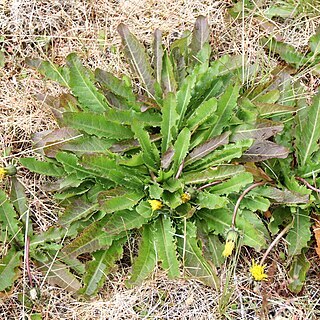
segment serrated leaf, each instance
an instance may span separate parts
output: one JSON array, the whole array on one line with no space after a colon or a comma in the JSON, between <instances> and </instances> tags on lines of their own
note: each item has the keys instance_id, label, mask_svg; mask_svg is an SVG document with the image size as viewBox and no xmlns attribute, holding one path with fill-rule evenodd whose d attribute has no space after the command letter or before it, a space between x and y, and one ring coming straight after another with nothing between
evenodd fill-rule
<instances>
[{"instance_id":1,"label":"serrated leaf","mask_svg":"<svg viewBox=\"0 0 320 320\"><path fill-rule=\"evenodd\" d=\"M114 214L106 216L100 220L93 223L89 226L76 238L69 244L63 248L62 252L72 257L76 257L81 254L88 252L94 252L102 248L106 249L111 246L112 241L121 237L123 232L133 229L142 227L141 226L148 221L135 211L124 210L116 212Z\"/></svg>"},{"instance_id":2,"label":"serrated leaf","mask_svg":"<svg viewBox=\"0 0 320 320\"><path fill-rule=\"evenodd\" d=\"M144 48L133 34L129 30L127 26L122 23L120 23L117 29L122 39L123 44L125 47L125 51L129 60L132 65L134 70L138 75L144 84L148 93L152 95L154 94L154 84L155 80L153 76L151 66L146 52Z\"/></svg>"},{"instance_id":3,"label":"serrated leaf","mask_svg":"<svg viewBox=\"0 0 320 320\"><path fill-rule=\"evenodd\" d=\"M219 285L219 280L216 274L216 272L212 267L206 260L203 255L202 250L198 245L198 240L196 237L196 226L190 222L186 222L186 232L183 236L183 238L179 238L179 250L183 260L185 270L194 277L210 287L216 288L217 289Z\"/></svg>"},{"instance_id":4,"label":"serrated leaf","mask_svg":"<svg viewBox=\"0 0 320 320\"><path fill-rule=\"evenodd\" d=\"M302 209L298 208L294 216L294 222L293 226L290 230L286 237L287 242L289 243L288 250L288 255L293 256L301 253L301 250L306 247L308 242L311 238L311 229L310 231L311 226L310 217L308 216L308 212Z\"/></svg>"},{"instance_id":5,"label":"serrated leaf","mask_svg":"<svg viewBox=\"0 0 320 320\"><path fill-rule=\"evenodd\" d=\"M19 160L22 165L32 172L38 173L44 175L56 177L60 177L64 175L65 173L64 169L52 163L36 160L35 158L29 157L31 158L22 158Z\"/></svg>"},{"instance_id":6,"label":"serrated leaf","mask_svg":"<svg viewBox=\"0 0 320 320\"><path fill-rule=\"evenodd\" d=\"M142 233L142 237L137 258L133 261L132 273L129 279L125 284L130 287L134 285L138 285L142 283L142 281L146 279L155 268L157 260L156 259L155 243L154 242L153 229L151 225L144 225Z\"/></svg>"},{"instance_id":7,"label":"serrated leaf","mask_svg":"<svg viewBox=\"0 0 320 320\"><path fill-rule=\"evenodd\" d=\"M157 28L154 32L153 52L154 54L153 66L155 71L155 76L156 80L160 85L161 81L162 67L163 60L163 56L162 37L162 32L158 29Z\"/></svg>"},{"instance_id":8,"label":"serrated leaf","mask_svg":"<svg viewBox=\"0 0 320 320\"><path fill-rule=\"evenodd\" d=\"M191 39L190 47L191 51L191 56L196 57L198 53L209 40L210 30L208 22L206 17L200 15L200 16L197 17L192 34Z\"/></svg>"},{"instance_id":9,"label":"serrated leaf","mask_svg":"<svg viewBox=\"0 0 320 320\"><path fill-rule=\"evenodd\" d=\"M256 141L249 149L245 151L241 158L241 161L248 162L256 162L274 158L285 158L289 155L289 150L285 147L279 145L273 142L267 140L264 140L260 141Z\"/></svg>"},{"instance_id":10,"label":"serrated leaf","mask_svg":"<svg viewBox=\"0 0 320 320\"><path fill-rule=\"evenodd\" d=\"M174 151L173 160L173 170L176 175L178 169L184 160L187 155L189 148L191 133L189 129L187 128L183 128L178 135L173 147Z\"/></svg>"},{"instance_id":11,"label":"serrated leaf","mask_svg":"<svg viewBox=\"0 0 320 320\"><path fill-rule=\"evenodd\" d=\"M291 114L296 111L296 108L292 106L279 104L275 104L261 103L257 102L255 104L258 110L261 117L268 117L285 114Z\"/></svg>"},{"instance_id":12,"label":"serrated leaf","mask_svg":"<svg viewBox=\"0 0 320 320\"><path fill-rule=\"evenodd\" d=\"M205 134L205 140L217 135L221 134L223 129L228 126L228 122L233 112L237 105L237 100L239 95L240 85L238 84L232 84L227 87L225 91L221 96L218 101L217 108L215 115L219 117L211 128L209 128Z\"/></svg>"},{"instance_id":13,"label":"serrated leaf","mask_svg":"<svg viewBox=\"0 0 320 320\"><path fill-rule=\"evenodd\" d=\"M101 210L107 213L111 213L117 211L126 209L130 209L138 203L140 199L144 197L144 192L136 190L129 190L123 187L119 187L105 191L99 193L98 198L99 206Z\"/></svg>"},{"instance_id":14,"label":"serrated leaf","mask_svg":"<svg viewBox=\"0 0 320 320\"><path fill-rule=\"evenodd\" d=\"M243 208L246 208L254 212L257 211L265 212L269 209L270 205L270 201L267 199L260 196L254 196L252 197L248 196L250 197L246 197L241 201L241 205L239 205Z\"/></svg>"},{"instance_id":15,"label":"serrated leaf","mask_svg":"<svg viewBox=\"0 0 320 320\"><path fill-rule=\"evenodd\" d=\"M253 182L253 175L247 172L243 172L233 177L227 181L221 183L211 187L209 190L211 191L209 192L219 195L226 195L233 192L238 192L242 189L249 184Z\"/></svg>"},{"instance_id":16,"label":"serrated leaf","mask_svg":"<svg viewBox=\"0 0 320 320\"><path fill-rule=\"evenodd\" d=\"M288 283L288 287L290 291L297 294L302 290L306 277L306 275L311 265L309 261L307 260L306 255L302 253L297 256L295 256L291 265L291 267L288 274L289 276Z\"/></svg>"},{"instance_id":17,"label":"serrated leaf","mask_svg":"<svg viewBox=\"0 0 320 320\"><path fill-rule=\"evenodd\" d=\"M224 165L212 168L211 168L198 172L189 172L184 174L183 176L183 180L184 180L186 184L194 184L207 183L212 181L223 180L245 171L244 167L239 165Z\"/></svg>"},{"instance_id":18,"label":"serrated leaf","mask_svg":"<svg viewBox=\"0 0 320 320\"><path fill-rule=\"evenodd\" d=\"M13 286L14 280L18 278L20 271L18 268L20 266L21 262L22 251L18 251L17 253L13 247L9 249L5 256L1 259L0 260L0 292L5 290L8 289Z\"/></svg>"},{"instance_id":19,"label":"serrated leaf","mask_svg":"<svg viewBox=\"0 0 320 320\"><path fill-rule=\"evenodd\" d=\"M7 197L5 193L1 188L0 191L0 222L2 222L2 226L1 226L3 229L7 229L10 236L10 240L14 239L19 242L21 242L23 238L23 236L21 232L22 227L21 229L18 219L17 214L12 204Z\"/></svg>"},{"instance_id":20,"label":"serrated leaf","mask_svg":"<svg viewBox=\"0 0 320 320\"><path fill-rule=\"evenodd\" d=\"M81 112L77 113L71 112L73 113L64 113L62 121L64 125L70 126L70 127L87 133L93 135L103 138L103 137L118 140L128 139L133 137L133 133L129 128L118 123L114 122L108 120L107 116L103 115L86 112Z\"/></svg>"},{"instance_id":21,"label":"serrated leaf","mask_svg":"<svg viewBox=\"0 0 320 320\"><path fill-rule=\"evenodd\" d=\"M161 126L162 142L161 147L162 153L166 152L171 144L172 140L174 139L177 132L177 127L176 127L179 116L176 110L176 99L174 94L170 92L171 93L168 93L163 102L162 113L162 121Z\"/></svg>"},{"instance_id":22,"label":"serrated leaf","mask_svg":"<svg viewBox=\"0 0 320 320\"><path fill-rule=\"evenodd\" d=\"M302 111L298 112L298 124L296 134L296 147L298 151L298 157L300 166L304 167L311 156L315 151L319 150L319 146L318 142L320 138L320 93L313 98L313 102L311 106Z\"/></svg>"},{"instance_id":23,"label":"serrated leaf","mask_svg":"<svg viewBox=\"0 0 320 320\"><path fill-rule=\"evenodd\" d=\"M218 195L209 193L210 192L204 191L200 193L197 198L197 203L199 207L200 208L217 209L225 207L227 205L228 201L226 197L219 197Z\"/></svg>"},{"instance_id":24,"label":"serrated leaf","mask_svg":"<svg viewBox=\"0 0 320 320\"><path fill-rule=\"evenodd\" d=\"M81 287L81 283L77 279L70 271L67 265L56 261L54 262L49 261L45 264L39 262L40 269L45 276L47 276L46 281L52 285L57 285L63 289L71 293L77 292Z\"/></svg>"},{"instance_id":25,"label":"serrated leaf","mask_svg":"<svg viewBox=\"0 0 320 320\"><path fill-rule=\"evenodd\" d=\"M64 86L69 87L69 69L65 67L60 67L50 61L44 61L40 59L34 59L26 58L25 63L29 66L35 68L43 75L50 79L59 83Z\"/></svg>"},{"instance_id":26,"label":"serrated leaf","mask_svg":"<svg viewBox=\"0 0 320 320\"><path fill-rule=\"evenodd\" d=\"M204 157L220 146L223 145L227 144L229 141L229 137L231 132L226 132L218 136L212 138L192 150L186 160L185 165L186 166Z\"/></svg>"},{"instance_id":27,"label":"serrated leaf","mask_svg":"<svg viewBox=\"0 0 320 320\"><path fill-rule=\"evenodd\" d=\"M266 236L268 233L262 221L257 217L255 213L247 210L237 213L236 226L243 234L243 244L254 248L258 251L266 247ZM216 234L224 235L230 229L232 218L232 212L228 209L223 208L214 210L202 209L198 214L200 218L204 220L207 224L209 233L211 230Z\"/></svg>"},{"instance_id":28,"label":"serrated leaf","mask_svg":"<svg viewBox=\"0 0 320 320\"><path fill-rule=\"evenodd\" d=\"M63 213L59 218L58 223L64 227L70 226L69 225L73 222L82 219L86 218L87 216L97 210L98 210L99 205L96 203L91 203L87 202L82 198L76 198L68 205Z\"/></svg>"},{"instance_id":29,"label":"serrated leaf","mask_svg":"<svg viewBox=\"0 0 320 320\"><path fill-rule=\"evenodd\" d=\"M29 209L27 199L25 193L25 189L22 183L15 177L11 177L11 188L10 199L16 211L19 215L22 222L23 222L24 226L28 231L28 235L31 236L33 233L33 229L31 219L27 220L27 213ZM1 204L1 199L0 202Z\"/></svg>"},{"instance_id":30,"label":"serrated leaf","mask_svg":"<svg viewBox=\"0 0 320 320\"><path fill-rule=\"evenodd\" d=\"M150 137L148 133L144 128L140 122L136 121L135 120L132 124L132 129L135 135L135 136L139 141L143 154L143 158L145 162L145 163L151 170L156 171L160 161L160 158L159 153L156 147L152 142Z\"/></svg>"},{"instance_id":31,"label":"serrated leaf","mask_svg":"<svg viewBox=\"0 0 320 320\"><path fill-rule=\"evenodd\" d=\"M246 139L265 140L275 135L283 130L283 124L276 122L264 119L258 121L255 125L250 125L246 124L238 126L235 131L234 131L230 140L233 142L240 140Z\"/></svg>"},{"instance_id":32,"label":"serrated leaf","mask_svg":"<svg viewBox=\"0 0 320 320\"><path fill-rule=\"evenodd\" d=\"M109 107L103 94L99 92L94 84L94 78L91 72L83 66L80 60L75 53L71 53L66 57L68 68L69 66L70 74L69 84L73 94L77 97L83 109L95 112L102 112L108 109Z\"/></svg>"},{"instance_id":33,"label":"serrated leaf","mask_svg":"<svg viewBox=\"0 0 320 320\"><path fill-rule=\"evenodd\" d=\"M121 80L116 77L111 73L98 68L95 71L95 77L103 87L109 90L113 93L125 99L126 99L132 103L136 103L136 97L133 91L132 87L128 86L126 82L123 80Z\"/></svg>"},{"instance_id":34,"label":"serrated leaf","mask_svg":"<svg viewBox=\"0 0 320 320\"><path fill-rule=\"evenodd\" d=\"M217 100L214 96L208 100L200 104L190 116L187 120L186 123L187 126L190 130L192 132L194 131L210 117L211 117L214 112L216 111L217 107Z\"/></svg>"},{"instance_id":35,"label":"serrated leaf","mask_svg":"<svg viewBox=\"0 0 320 320\"><path fill-rule=\"evenodd\" d=\"M116 267L115 262L120 259L123 253L123 245L127 238L121 238L123 239L115 240L112 244L107 250L101 250L93 253L93 260L88 263L86 267L86 271L85 275L83 279L84 283L84 287L81 289L80 293L85 295L90 296L96 293L102 286L108 274Z\"/></svg>"},{"instance_id":36,"label":"serrated leaf","mask_svg":"<svg viewBox=\"0 0 320 320\"><path fill-rule=\"evenodd\" d=\"M175 93L177 88L177 84L174 75L173 65L167 52L165 52L163 58L163 63L161 75L161 83L163 91L166 94L170 92Z\"/></svg>"},{"instance_id":37,"label":"serrated leaf","mask_svg":"<svg viewBox=\"0 0 320 320\"><path fill-rule=\"evenodd\" d=\"M170 278L174 278L180 275L179 267L179 263L177 258L176 245L174 237L175 233L175 230L172 225L170 218L162 216L158 217L153 225L153 236L155 241L157 256L158 261L162 261L162 267L167 273Z\"/></svg>"},{"instance_id":38,"label":"serrated leaf","mask_svg":"<svg viewBox=\"0 0 320 320\"><path fill-rule=\"evenodd\" d=\"M139 179L142 175L141 172L133 168L129 168L119 165L115 159L111 159L105 155L95 155L85 154L81 159L80 163L86 168L88 168L93 171L93 174L112 181L119 185L125 186L126 188L141 189L143 185L143 181Z\"/></svg>"}]
</instances>

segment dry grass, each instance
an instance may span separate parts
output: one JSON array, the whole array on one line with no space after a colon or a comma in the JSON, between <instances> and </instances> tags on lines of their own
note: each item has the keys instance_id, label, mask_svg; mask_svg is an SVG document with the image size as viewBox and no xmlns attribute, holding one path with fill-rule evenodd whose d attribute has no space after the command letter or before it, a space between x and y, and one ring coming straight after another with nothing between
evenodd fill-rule
<instances>
[{"instance_id":1,"label":"dry grass","mask_svg":"<svg viewBox=\"0 0 320 320\"><path fill-rule=\"evenodd\" d=\"M126 64L119 53L120 41L115 29L120 22L125 22L143 43L150 44L153 30L158 27L163 31L166 45L184 30L192 27L196 17L200 14L208 16L212 31L213 52L217 56L226 53L247 55L251 61L259 62L261 66L259 79L266 77L277 62L265 53L258 43L263 34L271 34L302 49L320 24L316 9L315 15L306 16L303 12L295 18L275 21L257 19L253 13L241 20L236 21L226 15L227 9L232 1L170 0L157 1L153 0L111 0L79 1L0 0L0 50L5 51L5 66L0 69L0 150L12 148L12 156L0 158L0 165L5 165L26 154L33 154L31 137L34 132L55 128L56 124L50 110L33 97L38 93L58 94L62 89L48 81L44 81L36 72L24 66L25 57L39 57L63 63L65 55L75 51L81 53L85 63L93 68L98 67L120 74L129 72ZM94 301L80 302L62 290L48 285L42 287L40 299L35 301L32 312L41 312L43 319L218 319L222 310L221 297L217 293L193 280L168 280L160 273L154 273L153 279L138 288L127 290L124 285L125 270L120 268ZM255 286L248 277L249 254L245 252L246 259L242 259L230 283L231 297L229 307L221 318L238 319L262 319L267 299L269 309L265 313L266 319L320 319L320 291L319 270L313 270L302 294L297 297L291 296L285 289L285 267L280 263L276 263L274 275L269 285ZM31 218L40 230L45 230L56 221L58 208L41 186L45 183L40 177L21 170L18 176L26 187L31 209ZM32 314L17 298L28 287L22 276L13 291L0 298L0 319L20 319L23 313ZM308 82L311 93L319 86L319 78ZM32 270L35 279L40 283L43 276ZM221 276L224 279L229 266L225 266ZM260 14L262 9L256 9Z\"/></svg>"}]
</instances>

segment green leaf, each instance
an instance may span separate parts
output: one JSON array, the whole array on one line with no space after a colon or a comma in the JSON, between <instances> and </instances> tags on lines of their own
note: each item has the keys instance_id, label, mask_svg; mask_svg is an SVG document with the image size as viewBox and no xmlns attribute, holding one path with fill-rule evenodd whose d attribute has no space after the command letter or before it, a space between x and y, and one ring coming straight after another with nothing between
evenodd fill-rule
<instances>
[{"instance_id":1,"label":"green leaf","mask_svg":"<svg viewBox=\"0 0 320 320\"><path fill-rule=\"evenodd\" d=\"M105 155L97 155L85 154L81 159L80 163L86 168L92 170L94 174L102 178L105 178L114 182L119 185L125 186L126 188L141 189L144 183L140 179L142 175L141 172L133 168L128 168L124 166L119 165L115 159L111 159Z\"/></svg>"},{"instance_id":2,"label":"green leaf","mask_svg":"<svg viewBox=\"0 0 320 320\"><path fill-rule=\"evenodd\" d=\"M114 241L110 247L106 250L101 250L93 253L93 260L88 263L86 267L86 271L85 275L83 279L84 283L84 287L81 289L80 293L88 296L94 295L102 286L107 276L112 270L116 268L115 262L120 259L123 253L123 244L127 239L126 237L121 239Z\"/></svg>"},{"instance_id":3,"label":"green leaf","mask_svg":"<svg viewBox=\"0 0 320 320\"><path fill-rule=\"evenodd\" d=\"M150 137L148 133L144 128L140 122L136 121L135 120L132 124L132 129L135 135L135 136L139 141L143 154L143 158L145 162L145 163L148 167L149 168L155 172L156 172L160 161L160 158L159 153L155 145L151 141Z\"/></svg>"},{"instance_id":4,"label":"green leaf","mask_svg":"<svg viewBox=\"0 0 320 320\"><path fill-rule=\"evenodd\" d=\"M142 237L137 258L133 261L132 273L130 277L126 282L126 285L130 287L141 284L143 280L145 280L155 268L157 260L156 255L154 239L153 233L154 231L151 225L144 225L142 233Z\"/></svg>"},{"instance_id":5,"label":"green leaf","mask_svg":"<svg viewBox=\"0 0 320 320\"><path fill-rule=\"evenodd\" d=\"M242 189L249 184L253 183L253 178L252 174L247 172L243 172L233 177L227 181L221 183L211 187L209 190L211 191L209 192L219 195L226 195L233 192L237 192L238 193Z\"/></svg>"},{"instance_id":6,"label":"green leaf","mask_svg":"<svg viewBox=\"0 0 320 320\"><path fill-rule=\"evenodd\" d=\"M27 213L29 209L27 199L25 193L25 189L21 182L15 177L11 177L11 188L10 199L16 211L19 215L22 222L23 222L24 226L28 230L28 234L30 237L33 233L33 229L31 219L27 220Z\"/></svg>"},{"instance_id":7,"label":"green leaf","mask_svg":"<svg viewBox=\"0 0 320 320\"><path fill-rule=\"evenodd\" d=\"M177 131L176 124L177 126L177 121L179 118L179 116L176 110L176 99L174 94L170 92L171 93L168 93L163 102L162 113L161 133L162 135L162 143L161 147L162 153L166 152L171 144L172 141L175 137Z\"/></svg>"},{"instance_id":8,"label":"green leaf","mask_svg":"<svg viewBox=\"0 0 320 320\"><path fill-rule=\"evenodd\" d=\"M68 66L70 70L70 77L69 84L73 94L77 97L81 105L84 110L89 110L95 112L102 112L108 109L109 107L103 94L99 92L94 84L94 78L91 72L83 66L80 60L75 53L71 53L66 58Z\"/></svg>"},{"instance_id":9,"label":"green leaf","mask_svg":"<svg viewBox=\"0 0 320 320\"><path fill-rule=\"evenodd\" d=\"M237 101L239 94L240 88L240 84L232 84L227 87L225 91L219 99L218 101L217 108L215 114L218 118L216 122L209 128L205 134L204 141L212 137L220 134L224 128L228 126L229 120L237 105Z\"/></svg>"},{"instance_id":10,"label":"green leaf","mask_svg":"<svg viewBox=\"0 0 320 320\"><path fill-rule=\"evenodd\" d=\"M79 280L71 273L67 265L56 261L52 262L50 257L50 260L44 264L39 262L41 272L46 276L46 281L52 285L57 285L63 289L71 293L77 292L81 287Z\"/></svg>"},{"instance_id":11,"label":"green leaf","mask_svg":"<svg viewBox=\"0 0 320 320\"><path fill-rule=\"evenodd\" d=\"M199 53L206 43L210 42L209 41L210 30L208 22L206 17L202 16L198 16L195 23L191 38L190 48L191 50L190 54L192 57L196 57L198 53Z\"/></svg>"},{"instance_id":12,"label":"green leaf","mask_svg":"<svg viewBox=\"0 0 320 320\"><path fill-rule=\"evenodd\" d=\"M18 277L20 273L19 267L21 262L22 251L20 251L16 252L14 248L12 247L2 259L0 259L0 292L1 292L12 287L14 282ZM2 202L0 199L0 203Z\"/></svg>"},{"instance_id":13,"label":"green leaf","mask_svg":"<svg viewBox=\"0 0 320 320\"><path fill-rule=\"evenodd\" d=\"M171 219L162 215L154 222L153 228L153 236L155 240L157 256L158 261L162 261L162 267L167 273L170 279L171 278L179 277L180 273L179 268L179 264L176 253L176 245L174 237L175 233L175 230L172 225Z\"/></svg>"},{"instance_id":14,"label":"green leaf","mask_svg":"<svg viewBox=\"0 0 320 320\"><path fill-rule=\"evenodd\" d=\"M207 183L212 181L223 180L245 171L244 167L239 165L224 165L216 167L212 168L209 168L199 172L189 172L184 174L183 176L183 180L184 180L186 184L196 184Z\"/></svg>"},{"instance_id":15,"label":"green leaf","mask_svg":"<svg viewBox=\"0 0 320 320\"><path fill-rule=\"evenodd\" d=\"M254 248L258 251L266 247L266 240L268 237L268 233L262 221L257 217L255 213L247 210L241 211L243 212L238 211L236 222L236 227L243 232L243 244ZM232 212L225 208L223 208L214 210L202 209L197 215L206 222L208 227L208 231L214 231L215 234L225 235L230 228L232 219Z\"/></svg>"},{"instance_id":16,"label":"green leaf","mask_svg":"<svg viewBox=\"0 0 320 320\"><path fill-rule=\"evenodd\" d=\"M114 214L106 216L100 220L93 223L89 226L76 238L69 244L63 248L62 252L70 256L74 257L87 252L94 252L102 248L107 249L111 244L113 240L123 236L123 232L140 227L148 221L135 211L124 210L116 212Z\"/></svg>"},{"instance_id":17,"label":"green leaf","mask_svg":"<svg viewBox=\"0 0 320 320\"><path fill-rule=\"evenodd\" d=\"M288 287L290 291L297 294L302 290L306 277L308 271L311 265L309 261L307 259L304 253L298 254L300 255L295 256L291 265L291 267L288 274L289 276L288 283Z\"/></svg>"},{"instance_id":18,"label":"green leaf","mask_svg":"<svg viewBox=\"0 0 320 320\"><path fill-rule=\"evenodd\" d=\"M49 162L40 161L35 159L36 158L29 157L31 158L22 158L19 160L22 165L32 172L38 173L44 175L56 177L60 177L64 175L65 173L64 169L61 167Z\"/></svg>"},{"instance_id":19,"label":"green leaf","mask_svg":"<svg viewBox=\"0 0 320 320\"><path fill-rule=\"evenodd\" d=\"M268 225L268 229L269 229L272 235L276 235L279 231L280 230L279 226L287 226L291 221L292 223L292 214L289 208L290 207L279 207L274 210L273 209L272 215L270 221Z\"/></svg>"},{"instance_id":20,"label":"green leaf","mask_svg":"<svg viewBox=\"0 0 320 320\"><path fill-rule=\"evenodd\" d=\"M217 98L213 97L206 101L205 101L198 106L190 116L187 120L186 123L187 127L189 128L191 132L193 132L202 124L208 120L208 118L212 116L215 112L217 108Z\"/></svg>"},{"instance_id":21,"label":"green leaf","mask_svg":"<svg viewBox=\"0 0 320 320\"><path fill-rule=\"evenodd\" d=\"M257 96L253 99L254 102L263 103L273 104L277 102L279 100L280 96L280 91L277 89L275 89L268 92L261 95L261 94Z\"/></svg>"},{"instance_id":22,"label":"green leaf","mask_svg":"<svg viewBox=\"0 0 320 320\"><path fill-rule=\"evenodd\" d=\"M255 104L258 110L261 117L268 117L285 114L291 114L296 111L297 111L295 107L287 105L278 104L274 104L262 103L257 102Z\"/></svg>"},{"instance_id":23,"label":"green leaf","mask_svg":"<svg viewBox=\"0 0 320 320\"><path fill-rule=\"evenodd\" d=\"M245 197L241 202L241 206L242 208L246 208L254 212L257 211L265 212L269 209L270 205L270 201L267 199L260 196L254 196L252 197L248 196L250 197Z\"/></svg>"},{"instance_id":24,"label":"green leaf","mask_svg":"<svg viewBox=\"0 0 320 320\"><path fill-rule=\"evenodd\" d=\"M311 106L303 110L298 113L298 124L296 134L296 147L298 151L298 157L300 166L304 167L311 156L315 151L319 150L319 146L318 142L320 138L320 93L313 98L313 102Z\"/></svg>"},{"instance_id":25,"label":"green leaf","mask_svg":"<svg viewBox=\"0 0 320 320\"><path fill-rule=\"evenodd\" d=\"M200 193L197 198L197 204L199 205L199 209L200 208L217 209L222 208L226 206L228 202L227 198L223 197L219 197L218 195L212 194L206 191L204 191Z\"/></svg>"},{"instance_id":26,"label":"green leaf","mask_svg":"<svg viewBox=\"0 0 320 320\"><path fill-rule=\"evenodd\" d=\"M76 198L68 205L63 213L59 218L58 223L64 227L70 226L69 225L73 222L78 220L82 220L84 219L93 212L98 210L99 206L97 203L90 203L86 202L83 198Z\"/></svg>"},{"instance_id":27,"label":"green leaf","mask_svg":"<svg viewBox=\"0 0 320 320\"><path fill-rule=\"evenodd\" d=\"M8 199L5 193L1 188L0 191L0 221L2 224L1 228L8 230L8 234L10 235L10 240L14 239L19 242L23 242L23 236L21 232L22 227L21 229L19 222L17 218L17 214L12 204Z\"/></svg>"},{"instance_id":28,"label":"green leaf","mask_svg":"<svg viewBox=\"0 0 320 320\"><path fill-rule=\"evenodd\" d=\"M146 52L143 46L139 42L135 36L130 32L127 26L122 23L120 23L117 29L122 39L123 45L124 45L126 54L134 70L142 81L148 94L153 96L154 92L154 84L155 80L153 76L151 66Z\"/></svg>"},{"instance_id":29,"label":"green leaf","mask_svg":"<svg viewBox=\"0 0 320 320\"><path fill-rule=\"evenodd\" d=\"M166 94L170 92L175 93L177 88L177 84L174 75L173 66L169 56L167 52L165 52L163 58L163 63L161 77L161 82L162 88L163 90Z\"/></svg>"},{"instance_id":30,"label":"green leaf","mask_svg":"<svg viewBox=\"0 0 320 320\"><path fill-rule=\"evenodd\" d=\"M289 243L288 250L288 256L292 256L300 254L302 249L306 247L308 242L311 238L311 223L310 218L308 215L308 211L303 210L298 207L296 212L294 215L294 222L293 226L290 230L286 237L286 241Z\"/></svg>"},{"instance_id":31,"label":"green leaf","mask_svg":"<svg viewBox=\"0 0 320 320\"><path fill-rule=\"evenodd\" d=\"M196 237L196 226L190 222L186 222L186 232L181 239L179 236L179 250L183 260L185 270L194 277L210 287L218 289L219 285L219 280L216 274L216 272L212 267L206 260L203 255L202 250L198 245L198 240Z\"/></svg>"},{"instance_id":32,"label":"green leaf","mask_svg":"<svg viewBox=\"0 0 320 320\"><path fill-rule=\"evenodd\" d=\"M155 72L156 81L160 84L161 84L161 78L163 62L163 55L162 36L162 32L158 29L157 28L154 32L154 36L153 49L154 56L153 65Z\"/></svg>"},{"instance_id":33,"label":"green leaf","mask_svg":"<svg viewBox=\"0 0 320 320\"><path fill-rule=\"evenodd\" d=\"M26 58L25 63L29 66L35 68L43 75L50 79L59 83L64 86L69 87L69 69L66 67L60 67L50 61L44 61L40 59L34 59Z\"/></svg>"},{"instance_id":34,"label":"green leaf","mask_svg":"<svg viewBox=\"0 0 320 320\"><path fill-rule=\"evenodd\" d=\"M144 192L136 190L128 190L123 187L119 187L102 192L100 192L98 196L99 206L101 210L107 213L111 213L117 211L126 209L130 209L138 203L144 196Z\"/></svg>"},{"instance_id":35,"label":"green leaf","mask_svg":"<svg viewBox=\"0 0 320 320\"><path fill-rule=\"evenodd\" d=\"M188 152L190 143L191 133L189 129L187 128L183 128L178 135L176 140L174 144L173 166L173 170L175 174L177 173L178 169L183 162Z\"/></svg>"},{"instance_id":36,"label":"green leaf","mask_svg":"<svg viewBox=\"0 0 320 320\"><path fill-rule=\"evenodd\" d=\"M86 112L81 112L77 113L71 112L73 113L63 113L63 124L71 127L85 132L91 135L119 140L127 139L133 137L133 133L129 128L118 123L114 122L108 120L107 116L101 114L97 114Z\"/></svg>"},{"instance_id":37,"label":"green leaf","mask_svg":"<svg viewBox=\"0 0 320 320\"><path fill-rule=\"evenodd\" d=\"M314 35L309 38L309 44L311 51L313 54L314 57L320 53L320 28Z\"/></svg>"},{"instance_id":38,"label":"green leaf","mask_svg":"<svg viewBox=\"0 0 320 320\"><path fill-rule=\"evenodd\" d=\"M127 85L126 81L122 80L119 79L109 72L105 71L101 69L97 68L95 71L95 77L103 87L109 90L113 93L131 102L132 103L136 103L136 97L133 91L132 87Z\"/></svg>"}]
</instances>

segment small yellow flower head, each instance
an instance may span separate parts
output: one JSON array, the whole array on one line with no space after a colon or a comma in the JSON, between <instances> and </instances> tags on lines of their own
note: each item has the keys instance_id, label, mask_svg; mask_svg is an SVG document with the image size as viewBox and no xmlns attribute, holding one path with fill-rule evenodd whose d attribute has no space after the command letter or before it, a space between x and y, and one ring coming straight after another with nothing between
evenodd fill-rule
<instances>
[{"instance_id":1,"label":"small yellow flower head","mask_svg":"<svg viewBox=\"0 0 320 320\"><path fill-rule=\"evenodd\" d=\"M4 177L6 173L6 170L4 168L0 168L0 179L1 181Z\"/></svg>"},{"instance_id":2,"label":"small yellow flower head","mask_svg":"<svg viewBox=\"0 0 320 320\"><path fill-rule=\"evenodd\" d=\"M158 200L148 200L149 203L152 209L152 211L160 210L163 206L162 202Z\"/></svg>"},{"instance_id":3,"label":"small yellow flower head","mask_svg":"<svg viewBox=\"0 0 320 320\"><path fill-rule=\"evenodd\" d=\"M191 197L192 196L188 193L183 193L181 196L182 203L188 203L186 202L190 201Z\"/></svg>"},{"instance_id":4,"label":"small yellow flower head","mask_svg":"<svg viewBox=\"0 0 320 320\"><path fill-rule=\"evenodd\" d=\"M255 281L262 281L269 277L264 272L265 267L266 269L266 265L263 265L263 266L256 263L255 262L253 258L252 263L252 265L250 269L250 272Z\"/></svg>"},{"instance_id":5,"label":"small yellow flower head","mask_svg":"<svg viewBox=\"0 0 320 320\"><path fill-rule=\"evenodd\" d=\"M232 240L227 240L225 245L224 250L222 254L225 257L229 257L232 253L235 246L235 242Z\"/></svg>"}]
</instances>

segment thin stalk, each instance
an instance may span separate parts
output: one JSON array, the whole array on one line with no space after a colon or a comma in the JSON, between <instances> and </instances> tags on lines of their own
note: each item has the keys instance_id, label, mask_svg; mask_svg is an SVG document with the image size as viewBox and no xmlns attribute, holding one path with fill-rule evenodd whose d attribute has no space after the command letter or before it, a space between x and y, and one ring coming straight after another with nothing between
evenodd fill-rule
<instances>
[{"instance_id":1,"label":"thin stalk","mask_svg":"<svg viewBox=\"0 0 320 320\"><path fill-rule=\"evenodd\" d=\"M268 255L272 249L286 233L289 231L293 224L294 219L289 223L277 236L270 245L264 254L260 262L260 265L264 265L263 264Z\"/></svg>"},{"instance_id":2,"label":"thin stalk","mask_svg":"<svg viewBox=\"0 0 320 320\"><path fill-rule=\"evenodd\" d=\"M241 202L245 195L253 189L259 186L261 186L267 183L268 182L262 181L264 182L258 182L250 186L246 189L243 192L238 199L234 208L234 212L233 212L231 228L234 229L236 224L236 218L239 207Z\"/></svg>"},{"instance_id":3,"label":"thin stalk","mask_svg":"<svg viewBox=\"0 0 320 320\"><path fill-rule=\"evenodd\" d=\"M219 181L215 181L211 183L206 184L198 188L197 190L200 191L204 189L215 185L219 184L224 180L217 180Z\"/></svg>"},{"instance_id":4,"label":"thin stalk","mask_svg":"<svg viewBox=\"0 0 320 320\"><path fill-rule=\"evenodd\" d=\"M317 188L308 183L306 180L300 177L295 177L296 180L300 181L304 184L305 184L306 187L318 193L320 193L320 189Z\"/></svg>"}]
</instances>

